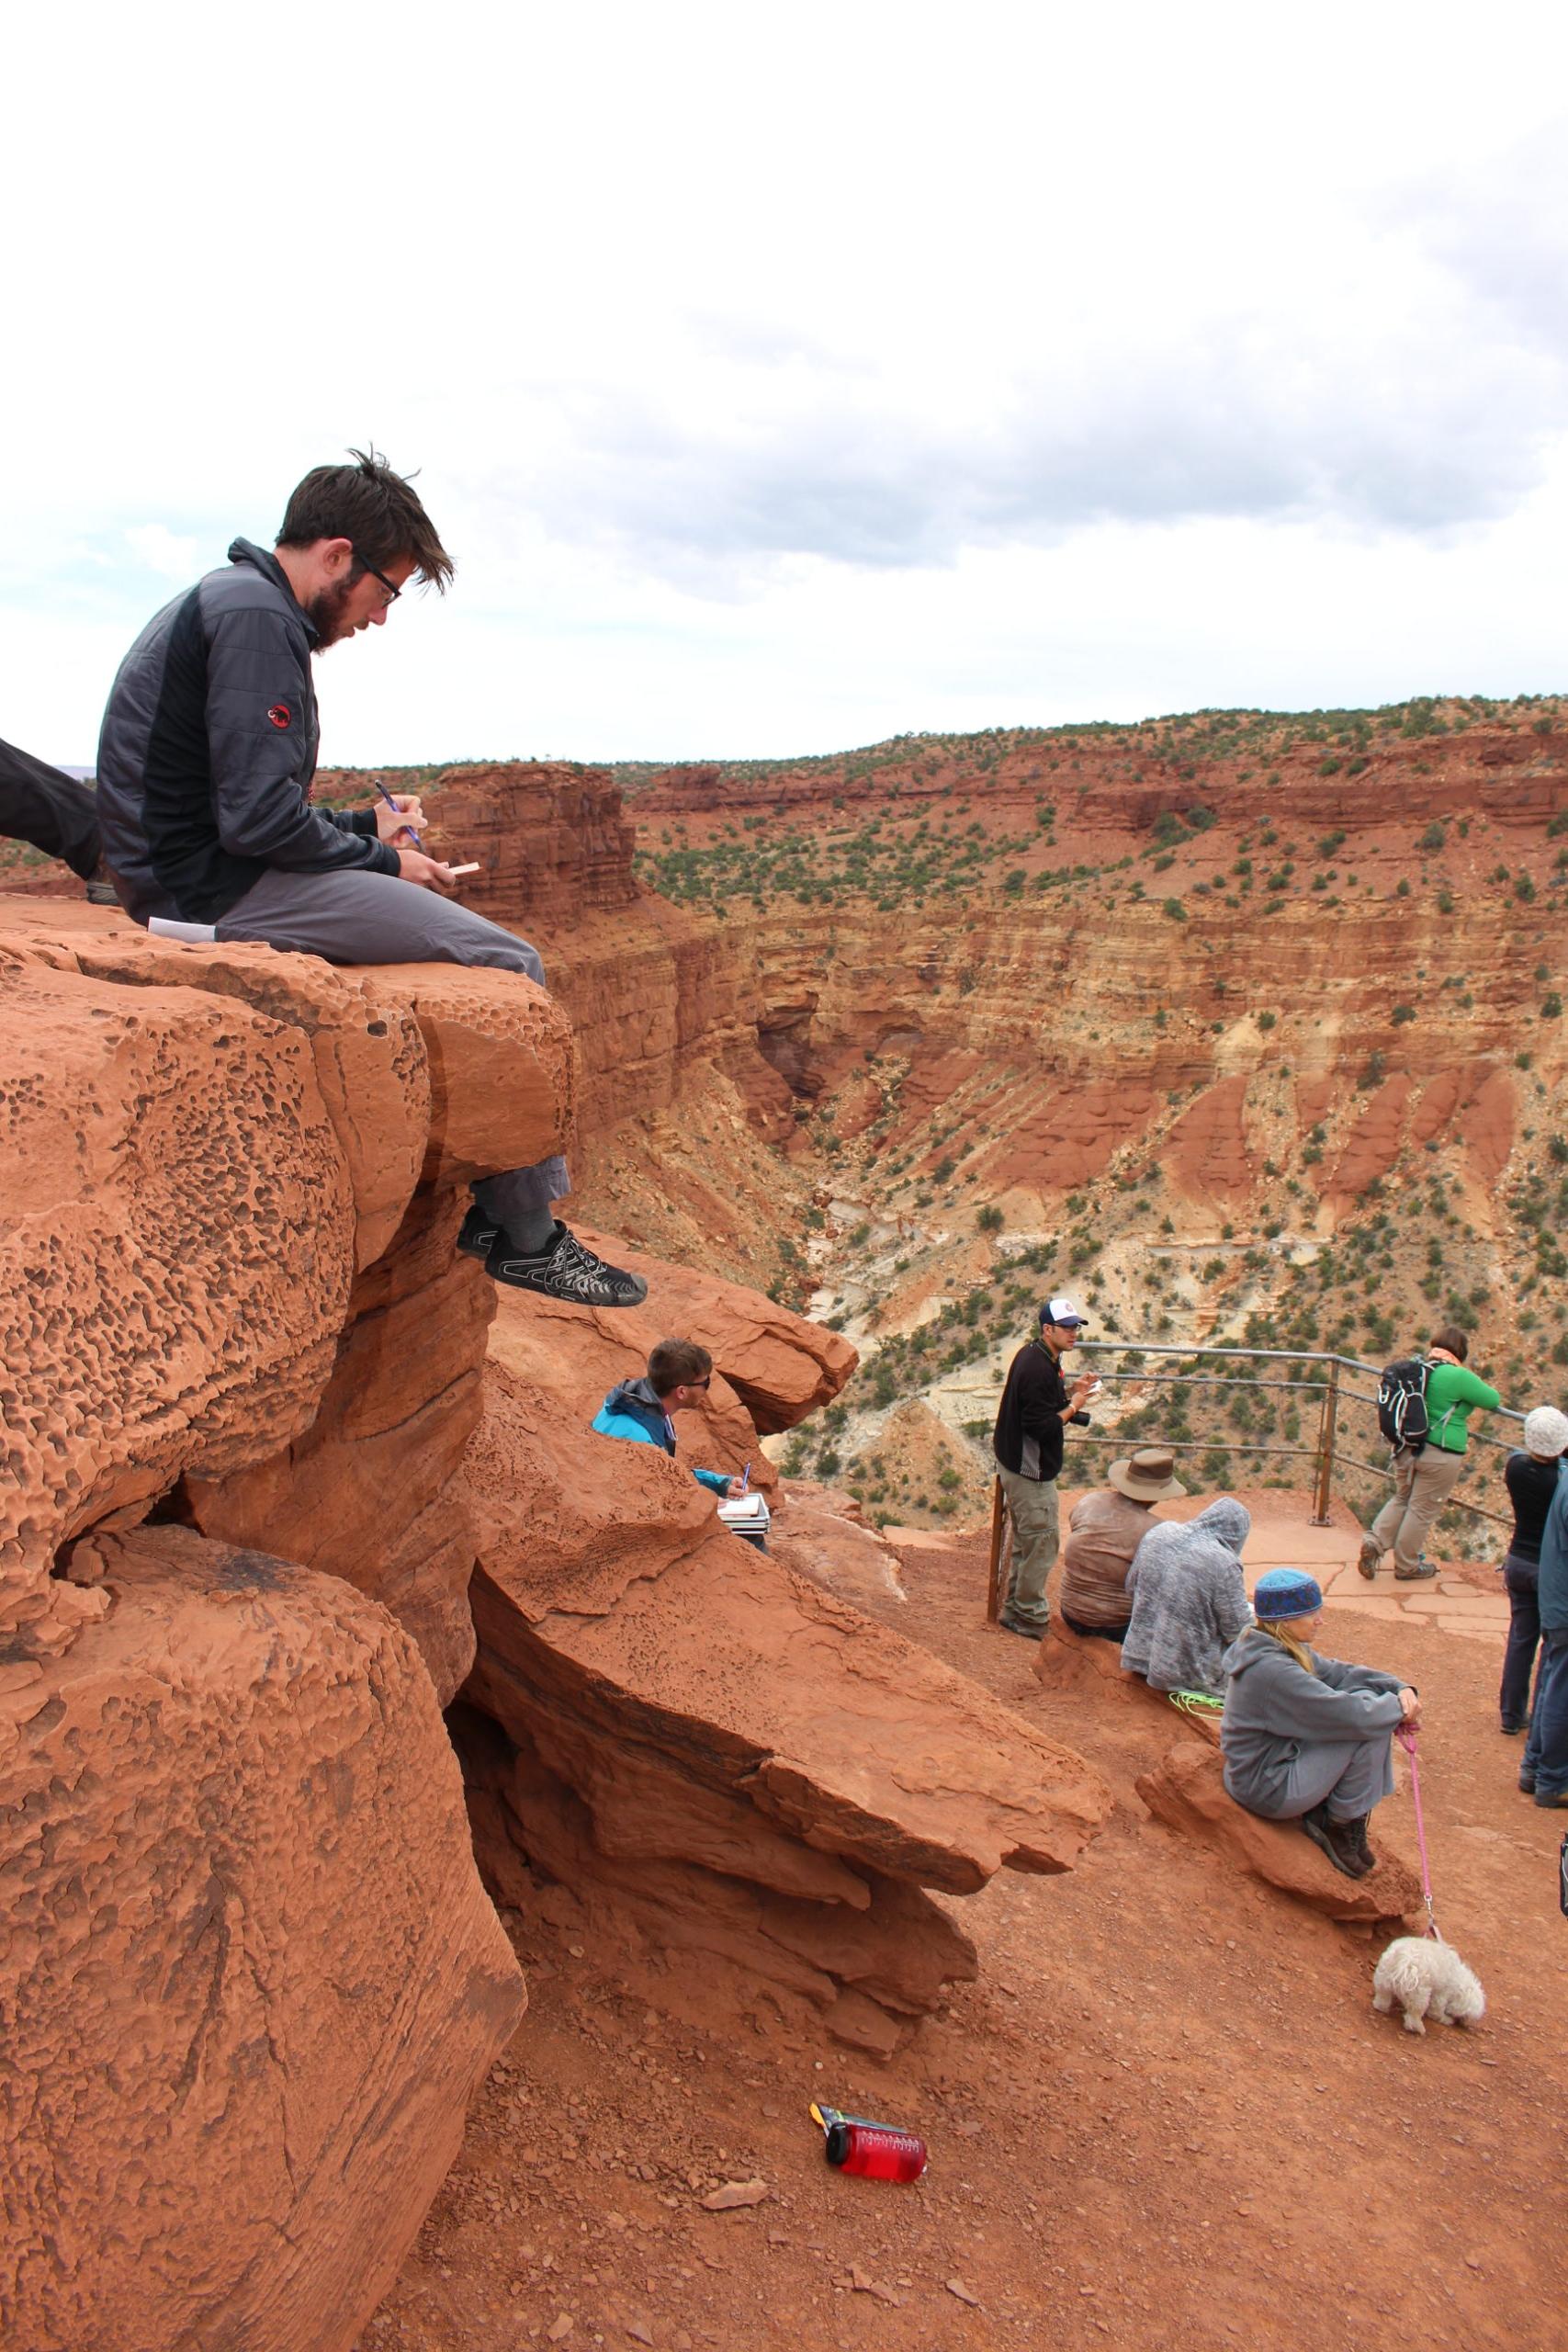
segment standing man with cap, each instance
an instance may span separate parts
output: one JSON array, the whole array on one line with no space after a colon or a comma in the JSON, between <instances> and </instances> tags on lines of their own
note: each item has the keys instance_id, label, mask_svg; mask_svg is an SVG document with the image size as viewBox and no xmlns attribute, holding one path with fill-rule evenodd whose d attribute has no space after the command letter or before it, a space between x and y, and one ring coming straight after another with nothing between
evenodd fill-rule
<instances>
[{"instance_id":1,"label":"standing man with cap","mask_svg":"<svg viewBox=\"0 0 1568 2352\"><path fill-rule=\"evenodd\" d=\"M1068 1392L1059 1359L1077 1345L1086 1319L1075 1301L1060 1296L1049 1299L1039 1310L1040 1331L1013 1358L998 1408L992 1445L1013 1532L1010 1586L998 1620L1005 1629L1034 1641L1043 1638L1050 1621L1044 1586L1058 1548L1059 1521L1056 1481L1062 1465L1066 1422L1088 1424L1090 1416L1082 1409L1097 1385L1093 1374L1084 1374Z\"/></svg>"}]
</instances>

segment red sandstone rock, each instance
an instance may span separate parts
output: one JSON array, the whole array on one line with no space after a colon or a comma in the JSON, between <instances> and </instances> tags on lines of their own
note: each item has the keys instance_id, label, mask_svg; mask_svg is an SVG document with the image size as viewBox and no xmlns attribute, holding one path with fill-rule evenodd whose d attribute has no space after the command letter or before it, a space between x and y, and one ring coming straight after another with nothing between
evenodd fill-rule
<instances>
[{"instance_id":1,"label":"red sandstone rock","mask_svg":"<svg viewBox=\"0 0 1568 2352\"><path fill-rule=\"evenodd\" d=\"M308 1427L329 1378L352 1275L355 1208L348 1170L321 1092L310 1038L236 1002L188 988L123 988L30 958L0 963L0 1017L7 1040L0 1202L0 1285L8 1476L0 1503L0 1626L26 1625L56 1606L48 1570L59 1544L112 1513L139 1515L185 1471L219 1477L287 1444Z\"/></svg>"},{"instance_id":2,"label":"red sandstone rock","mask_svg":"<svg viewBox=\"0 0 1568 2352\"><path fill-rule=\"evenodd\" d=\"M0 2011L7 2020L6 2250L0 2282L6 2341L32 2352L243 2343L255 2352L345 2352L394 2274L457 2145L468 2098L520 2016L524 1990L509 1945L479 1884L464 1828L458 1776L430 1686L410 1643L383 1612L333 1580L163 1527L78 1546L74 1571L104 1580L78 1596L102 1609L62 1659L0 1690Z\"/></svg>"},{"instance_id":3,"label":"red sandstone rock","mask_svg":"<svg viewBox=\"0 0 1568 2352\"><path fill-rule=\"evenodd\" d=\"M575 1095L575 1064L570 1022L547 993L520 975L434 964L367 967L356 975L367 997L389 1022L412 1014L425 1042L431 1074L430 1131L422 1175L426 1184L452 1184L514 1167L533 1165L562 1148L571 1130Z\"/></svg>"},{"instance_id":4,"label":"red sandstone rock","mask_svg":"<svg viewBox=\"0 0 1568 2352\"><path fill-rule=\"evenodd\" d=\"M1190 1715L1172 1707L1168 1694L1152 1690L1143 1678L1122 1669L1120 1644L1100 1638L1078 1636L1062 1622L1058 1611L1054 1612L1048 1635L1035 1647L1032 1671L1046 1689L1089 1690L1111 1702L1133 1706L1167 1732L1188 1728L1213 1742L1217 1739L1217 1727L1201 1714Z\"/></svg>"},{"instance_id":5,"label":"red sandstone rock","mask_svg":"<svg viewBox=\"0 0 1568 2352\"><path fill-rule=\"evenodd\" d=\"M1379 1866L1359 1882L1341 1875L1296 1825L1266 1821L1236 1805L1224 1791L1219 1754L1184 1742L1172 1749L1160 1765L1136 1781L1137 1792L1157 1819L1213 1847L1220 1854L1334 1919L1387 1923L1408 1917L1422 1907L1420 1879L1394 1847L1384 1806L1374 1816L1369 1837Z\"/></svg>"},{"instance_id":6,"label":"red sandstone rock","mask_svg":"<svg viewBox=\"0 0 1568 2352\"><path fill-rule=\"evenodd\" d=\"M659 1941L694 1949L833 2010L844 1992L858 1996L840 2019L865 2047L873 2003L886 2014L882 2041L935 2000L941 1982L973 1967L964 1939L919 1890L976 1891L1000 1865L1047 1871L1067 1867L1109 1804L1098 1776L959 1677L719 1528L708 1496L656 1449L583 1437L580 1374L555 1389L533 1302L519 1298L497 1318L483 1420L467 1470L480 1529L480 1561L472 1593L479 1641L466 1736L482 1860L503 1890L524 1857L619 1910Z\"/></svg>"},{"instance_id":7,"label":"red sandstone rock","mask_svg":"<svg viewBox=\"0 0 1568 2352\"><path fill-rule=\"evenodd\" d=\"M769 1549L786 1567L856 1605L886 1599L906 1600L899 1556L886 1538L865 1524L860 1507L848 1495L805 1480L791 1479L781 1483Z\"/></svg>"},{"instance_id":8,"label":"red sandstone rock","mask_svg":"<svg viewBox=\"0 0 1568 2352\"><path fill-rule=\"evenodd\" d=\"M210 1535L265 1547L288 1559L329 1570L392 1609L418 1642L443 1704L452 1699L472 1663L474 1642L467 1593L476 1547L471 1521L448 1487L480 1412L480 1369L496 1290L471 1261L453 1256L452 1244L461 1207L451 1195L423 1195L397 1246L355 1284L333 1374L310 1426L287 1450L223 1480L186 1479L186 1498L195 1523Z\"/></svg>"},{"instance_id":9,"label":"red sandstone rock","mask_svg":"<svg viewBox=\"0 0 1568 2352\"><path fill-rule=\"evenodd\" d=\"M811 1410L832 1400L858 1363L857 1351L842 1337L773 1304L761 1295L713 1275L649 1259L622 1241L601 1236L588 1236L607 1256L648 1279L649 1295L641 1314L666 1334L692 1338L705 1346L762 1433L791 1429Z\"/></svg>"}]
</instances>

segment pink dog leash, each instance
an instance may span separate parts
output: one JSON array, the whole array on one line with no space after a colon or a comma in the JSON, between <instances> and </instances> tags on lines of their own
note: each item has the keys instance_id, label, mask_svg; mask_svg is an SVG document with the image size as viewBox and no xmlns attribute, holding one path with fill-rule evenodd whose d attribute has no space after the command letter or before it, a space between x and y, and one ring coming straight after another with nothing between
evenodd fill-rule
<instances>
[{"instance_id":1,"label":"pink dog leash","mask_svg":"<svg viewBox=\"0 0 1568 2352\"><path fill-rule=\"evenodd\" d=\"M1416 1734L1402 1724L1393 1735L1409 1758L1414 1804L1421 1864L1424 1898L1428 1920L1427 1934L1439 1941L1443 1940L1436 1924L1420 1793Z\"/></svg>"}]
</instances>

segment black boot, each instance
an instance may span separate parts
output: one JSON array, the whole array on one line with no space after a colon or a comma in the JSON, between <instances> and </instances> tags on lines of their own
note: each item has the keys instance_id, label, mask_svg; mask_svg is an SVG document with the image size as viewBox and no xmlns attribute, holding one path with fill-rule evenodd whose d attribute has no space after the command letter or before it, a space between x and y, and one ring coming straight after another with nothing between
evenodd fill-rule
<instances>
[{"instance_id":1,"label":"black boot","mask_svg":"<svg viewBox=\"0 0 1568 2352\"><path fill-rule=\"evenodd\" d=\"M1351 1841L1357 1855L1368 1871L1375 1868L1377 1859L1370 1846L1367 1834L1369 1816L1363 1815L1343 1823L1331 1825L1339 1834Z\"/></svg>"},{"instance_id":2,"label":"black boot","mask_svg":"<svg viewBox=\"0 0 1568 2352\"><path fill-rule=\"evenodd\" d=\"M1325 1804L1320 1804L1300 1817L1302 1828L1339 1872L1355 1880L1366 1876L1373 1864L1369 1849L1364 1855L1364 1820L1349 1824L1335 1822L1328 1815Z\"/></svg>"}]
</instances>

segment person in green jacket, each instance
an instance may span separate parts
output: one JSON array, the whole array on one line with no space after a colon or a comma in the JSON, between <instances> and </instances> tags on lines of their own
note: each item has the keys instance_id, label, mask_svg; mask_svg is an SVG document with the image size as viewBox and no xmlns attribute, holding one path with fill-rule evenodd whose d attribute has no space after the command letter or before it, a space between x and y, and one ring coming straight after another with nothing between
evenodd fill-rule
<instances>
[{"instance_id":1,"label":"person in green jacket","mask_svg":"<svg viewBox=\"0 0 1568 2352\"><path fill-rule=\"evenodd\" d=\"M1376 1575L1383 1552L1393 1548L1396 1580L1416 1580L1434 1577L1438 1570L1422 1557L1422 1543L1461 1474L1468 1440L1468 1417L1472 1411L1496 1409L1502 1403L1499 1394L1465 1367L1469 1342L1463 1329L1451 1324L1435 1333L1425 1354L1429 1368L1425 1394L1429 1434L1420 1453L1399 1453L1394 1461L1395 1491L1381 1510L1362 1541L1358 1566L1368 1578Z\"/></svg>"}]
</instances>

